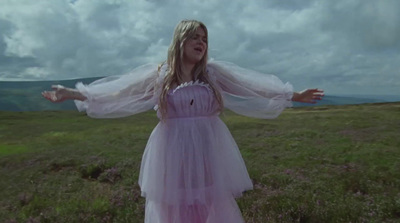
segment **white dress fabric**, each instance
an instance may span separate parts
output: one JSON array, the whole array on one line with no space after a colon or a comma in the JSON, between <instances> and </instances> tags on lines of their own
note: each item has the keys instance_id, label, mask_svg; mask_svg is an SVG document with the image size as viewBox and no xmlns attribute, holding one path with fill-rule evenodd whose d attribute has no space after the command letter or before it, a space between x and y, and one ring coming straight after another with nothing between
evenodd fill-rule
<instances>
[{"instance_id":1,"label":"white dress fabric","mask_svg":"<svg viewBox=\"0 0 400 223\"><path fill-rule=\"evenodd\" d=\"M151 134L145 149L142 160L139 179L142 195L146 198L145 223L219 223L223 222L238 223L244 222L234 198L240 197L243 191L251 190L253 186L239 150L227 127L219 118L219 106L209 85L198 81L181 84L167 94L167 116L164 121L160 121ZM121 117L138 113L150 109L157 104L161 86L167 67L163 66L158 73L156 66L149 65L138 68L130 73L114 78L108 78L97 81L87 86L80 83L75 87L89 99L83 102L77 102L78 110L86 111L89 116L99 118L108 118ZM209 62L207 70L212 80L222 95L226 107L240 114L262 118L273 118L280 114L285 108L291 105L290 101L293 91L290 84L283 84L276 76L262 74L241 68L233 64L221 62Z\"/></svg>"}]
</instances>

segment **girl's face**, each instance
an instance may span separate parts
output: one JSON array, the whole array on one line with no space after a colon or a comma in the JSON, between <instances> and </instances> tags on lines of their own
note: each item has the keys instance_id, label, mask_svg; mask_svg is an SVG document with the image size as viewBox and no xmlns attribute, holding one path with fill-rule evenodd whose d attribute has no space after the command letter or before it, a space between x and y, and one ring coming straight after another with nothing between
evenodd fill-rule
<instances>
[{"instance_id":1,"label":"girl's face","mask_svg":"<svg viewBox=\"0 0 400 223\"><path fill-rule=\"evenodd\" d=\"M186 40L184 44L183 55L183 62L186 63L196 64L197 63L203 58L206 52L207 48L207 37L203 28L199 27L196 31L194 35Z\"/></svg>"}]
</instances>

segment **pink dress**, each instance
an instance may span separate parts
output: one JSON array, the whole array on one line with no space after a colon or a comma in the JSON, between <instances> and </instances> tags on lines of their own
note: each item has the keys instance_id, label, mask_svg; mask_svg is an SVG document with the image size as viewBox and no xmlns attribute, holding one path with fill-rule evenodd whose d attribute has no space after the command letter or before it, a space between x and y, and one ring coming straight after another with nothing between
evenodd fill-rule
<instances>
[{"instance_id":1,"label":"pink dress","mask_svg":"<svg viewBox=\"0 0 400 223\"><path fill-rule=\"evenodd\" d=\"M181 84L167 94L168 115L165 121L159 123L151 134L143 155L139 179L142 195L146 198L145 223L219 223L223 222L238 223L244 222L239 209L234 198L240 197L243 191L251 190L253 186L238 147L226 126L219 118L218 104L209 85L198 81ZM208 72L212 80L222 94L225 106L238 113L253 117L264 118L274 118L286 107L291 105L292 88L290 84L285 84L273 75L265 75L238 67L232 64L221 62L209 62L208 67ZM157 104L161 86L167 67L163 66L160 72L155 71L155 66L144 66L122 76L104 78L87 86L78 83L77 88L89 99L83 102L76 101L79 110L85 110L91 117L106 118L122 117L147 110ZM138 74L146 73L138 82Z\"/></svg>"}]
</instances>

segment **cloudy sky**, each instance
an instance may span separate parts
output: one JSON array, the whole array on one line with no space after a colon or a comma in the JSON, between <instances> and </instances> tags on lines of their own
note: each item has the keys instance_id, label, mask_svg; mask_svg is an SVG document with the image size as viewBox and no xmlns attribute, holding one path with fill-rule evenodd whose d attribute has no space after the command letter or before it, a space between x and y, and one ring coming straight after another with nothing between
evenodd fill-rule
<instances>
[{"instance_id":1,"label":"cloudy sky","mask_svg":"<svg viewBox=\"0 0 400 223\"><path fill-rule=\"evenodd\" d=\"M53 80L103 76L123 73L129 69L147 63L158 63L166 59L166 53L175 26L181 19L195 19L203 21L209 29L209 56L217 60L229 61L241 66L267 73L275 74L283 80L291 82L298 91L309 86L323 88L327 94L383 94L400 95L400 0L265 0L261 1L227 0L201 0L195 1L159 0L49 0L38 1L26 0L0 0L0 81L31 80Z\"/></svg>"}]
</instances>

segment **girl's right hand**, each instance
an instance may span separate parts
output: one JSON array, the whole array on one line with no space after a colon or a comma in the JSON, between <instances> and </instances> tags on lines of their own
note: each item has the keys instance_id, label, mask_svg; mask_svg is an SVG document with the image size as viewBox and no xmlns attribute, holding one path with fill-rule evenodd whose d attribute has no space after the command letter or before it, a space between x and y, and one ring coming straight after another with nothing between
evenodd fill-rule
<instances>
[{"instance_id":1,"label":"girl's right hand","mask_svg":"<svg viewBox=\"0 0 400 223\"><path fill-rule=\"evenodd\" d=\"M52 87L53 91L46 91L42 92L42 96L48 100L54 103L57 103L62 102L68 99L69 99L69 93L68 89L61 85L52 85Z\"/></svg>"}]
</instances>

